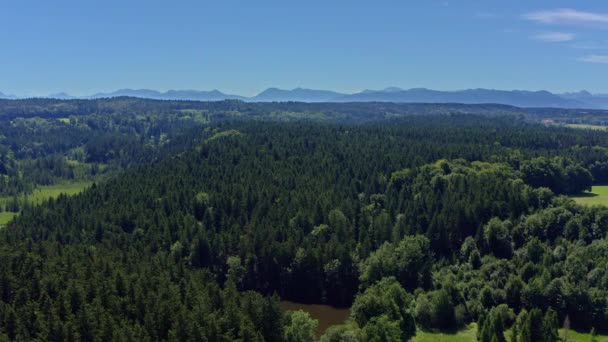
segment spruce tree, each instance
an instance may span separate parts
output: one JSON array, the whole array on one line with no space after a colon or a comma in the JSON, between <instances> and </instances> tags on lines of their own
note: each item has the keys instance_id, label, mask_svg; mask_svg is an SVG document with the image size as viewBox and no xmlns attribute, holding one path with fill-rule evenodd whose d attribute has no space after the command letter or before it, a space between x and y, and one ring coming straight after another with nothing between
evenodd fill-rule
<instances>
[{"instance_id":1,"label":"spruce tree","mask_svg":"<svg viewBox=\"0 0 608 342\"><path fill-rule=\"evenodd\" d=\"M558 340L558 322L557 313L553 310L549 309L545 314L543 321L542 328L543 331L542 334L545 342L553 342Z\"/></svg>"}]
</instances>

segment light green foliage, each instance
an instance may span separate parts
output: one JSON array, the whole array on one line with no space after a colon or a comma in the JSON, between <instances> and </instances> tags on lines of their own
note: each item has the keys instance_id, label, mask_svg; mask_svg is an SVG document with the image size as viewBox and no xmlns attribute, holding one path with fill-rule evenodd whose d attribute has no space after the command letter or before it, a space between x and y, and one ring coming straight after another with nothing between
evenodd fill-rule
<instances>
[{"instance_id":1,"label":"light green foliage","mask_svg":"<svg viewBox=\"0 0 608 342\"><path fill-rule=\"evenodd\" d=\"M492 218L484 228L485 241L490 252L498 257L505 258L511 257L512 251L512 240L510 234L511 226L511 222L507 221L502 221L497 218Z\"/></svg>"},{"instance_id":2,"label":"light green foliage","mask_svg":"<svg viewBox=\"0 0 608 342\"><path fill-rule=\"evenodd\" d=\"M313 342L315 339L315 332L318 326L318 321L311 318L309 314L301 310L290 312L286 315L286 324L284 334L284 340L287 342Z\"/></svg>"},{"instance_id":3,"label":"light green foliage","mask_svg":"<svg viewBox=\"0 0 608 342\"><path fill-rule=\"evenodd\" d=\"M389 320L397 323L403 340L407 340L416 333L416 329L414 319L410 312L409 308L412 298L400 285L394 277L388 277L383 279L366 289L364 292L357 295L351 309L351 317L363 330L372 319L382 316L386 316Z\"/></svg>"},{"instance_id":4,"label":"light green foliage","mask_svg":"<svg viewBox=\"0 0 608 342\"><path fill-rule=\"evenodd\" d=\"M0 225L5 225L13 219L17 213L7 212L0 212Z\"/></svg>"},{"instance_id":5,"label":"light green foliage","mask_svg":"<svg viewBox=\"0 0 608 342\"><path fill-rule=\"evenodd\" d=\"M599 130L604 131L608 130L608 126L595 125L589 124L565 124L564 126L571 128L582 129Z\"/></svg>"},{"instance_id":6,"label":"light green foliage","mask_svg":"<svg viewBox=\"0 0 608 342\"><path fill-rule=\"evenodd\" d=\"M418 331L416 335L409 341L414 342L470 342L477 341L477 323L471 323L465 328L456 332L452 333L427 332L423 331Z\"/></svg>"},{"instance_id":7,"label":"light green foliage","mask_svg":"<svg viewBox=\"0 0 608 342\"><path fill-rule=\"evenodd\" d=\"M430 250L430 243L427 237L419 235L406 237L398 243L385 243L377 250L370 255L361 265L361 273L360 280L364 287L369 286L384 277L392 276L399 280L402 286L410 290L420 287L424 288L430 286L430 276L432 261L432 253Z\"/></svg>"},{"instance_id":8,"label":"light green foliage","mask_svg":"<svg viewBox=\"0 0 608 342\"><path fill-rule=\"evenodd\" d=\"M207 139L207 143L221 138L236 137L240 136L243 134L241 132L237 130L232 129L230 130L222 131L214 133L211 137Z\"/></svg>"},{"instance_id":9,"label":"light green foliage","mask_svg":"<svg viewBox=\"0 0 608 342\"><path fill-rule=\"evenodd\" d=\"M31 195L18 197L21 207L26 200L30 204L39 204L51 198L57 198L60 194L73 195L81 192L92 184L89 182L74 182L68 183L64 183L37 187ZM16 213L4 211L6 212L0 212L0 225L4 225L11 221L15 217ZM0 197L0 205L5 206L13 201L14 197Z\"/></svg>"},{"instance_id":10,"label":"light green foliage","mask_svg":"<svg viewBox=\"0 0 608 342\"><path fill-rule=\"evenodd\" d=\"M568 330L568 334L567 342L588 342L592 341L592 336L590 332L583 332L571 330ZM595 334L595 342L608 342L608 334ZM559 330L559 335L562 339L565 342L564 338L565 336L565 332L564 328Z\"/></svg>"},{"instance_id":11,"label":"light green foliage","mask_svg":"<svg viewBox=\"0 0 608 342\"><path fill-rule=\"evenodd\" d=\"M55 198L62 194L69 195L73 195L79 193L91 185L91 182L84 181L82 182L68 182L45 186L40 186L36 188L32 194L27 196L28 201L33 204L39 204L46 200L50 198ZM7 197L0 198L0 202L6 203L6 202L11 200L11 198Z\"/></svg>"},{"instance_id":12,"label":"light green foliage","mask_svg":"<svg viewBox=\"0 0 608 342\"><path fill-rule=\"evenodd\" d=\"M418 331L415 337L410 340L412 342L470 342L477 341L477 323L471 323L465 328L454 333L444 333L432 332ZM590 332L579 332L569 329L567 342L589 342L591 337ZM608 335L599 334L601 335L596 335L596 342L608 342ZM559 329L559 336L563 339L565 335L564 329ZM512 329L508 329L505 333L505 336L512 336ZM511 342L511 338L507 340Z\"/></svg>"},{"instance_id":13,"label":"light green foliage","mask_svg":"<svg viewBox=\"0 0 608 342\"><path fill-rule=\"evenodd\" d=\"M228 268L227 275L227 280L232 282L237 286L241 284L246 272L245 268L242 264L240 256L229 256L226 263Z\"/></svg>"},{"instance_id":14,"label":"light green foliage","mask_svg":"<svg viewBox=\"0 0 608 342\"><path fill-rule=\"evenodd\" d=\"M363 340L369 342L397 342L401 341L401 335L400 328L398 322L392 320L386 315L380 315L372 318L365 326L362 331Z\"/></svg>"},{"instance_id":15,"label":"light green foliage","mask_svg":"<svg viewBox=\"0 0 608 342\"><path fill-rule=\"evenodd\" d=\"M361 336L361 332L358 327L354 324L346 324L342 325L337 325L329 327L320 339L321 342L356 342L361 341L360 334Z\"/></svg>"}]
</instances>

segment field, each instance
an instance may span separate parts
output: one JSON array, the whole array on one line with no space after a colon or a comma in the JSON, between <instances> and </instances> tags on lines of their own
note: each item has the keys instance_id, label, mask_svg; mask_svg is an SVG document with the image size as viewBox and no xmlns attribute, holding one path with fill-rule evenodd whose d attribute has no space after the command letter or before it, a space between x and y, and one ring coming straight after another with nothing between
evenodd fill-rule
<instances>
[{"instance_id":1,"label":"field","mask_svg":"<svg viewBox=\"0 0 608 342\"><path fill-rule=\"evenodd\" d=\"M595 125L587 124L565 124L566 127L573 128L583 129L602 130L608 130L608 126Z\"/></svg>"},{"instance_id":2,"label":"field","mask_svg":"<svg viewBox=\"0 0 608 342\"><path fill-rule=\"evenodd\" d=\"M35 190L33 194L27 198L33 203L38 204L45 200L58 197L59 195L63 193L67 195L72 195L76 194L80 192L90 185L90 182L76 182L72 183L68 183L56 184L48 186L42 186Z\"/></svg>"},{"instance_id":3,"label":"field","mask_svg":"<svg viewBox=\"0 0 608 342\"><path fill-rule=\"evenodd\" d=\"M568 338L567 341L570 342L586 342L591 341L591 337L589 333L583 333L570 330L568 334ZM608 342L608 335L596 335L595 340L597 342ZM563 329L560 329L559 333L563 341L564 333Z\"/></svg>"},{"instance_id":4,"label":"field","mask_svg":"<svg viewBox=\"0 0 608 342\"><path fill-rule=\"evenodd\" d=\"M39 186L32 194L27 197L27 202L35 204L39 204L45 200L58 197L62 193L69 195L77 194L90 185L90 182L75 182L71 183L64 183L45 186ZM17 214L10 212L0 212L0 225L5 225ZM0 197L0 203L4 204L12 200L10 197Z\"/></svg>"},{"instance_id":5,"label":"field","mask_svg":"<svg viewBox=\"0 0 608 342\"><path fill-rule=\"evenodd\" d=\"M410 341L415 342L463 342L476 341L477 325L476 323L472 323L464 329L457 332L453 334L424 332L425 331L418 330L416 336Z\"/></svg>"},{"instance_id":6,"label":"field","mask_svg":"<svg viewBox=\"0 0 608 342\"><path fill-rule=\"evenodd\" d=\"M568 337L566 341L564 329L559 329L559 336L561 339L561 341L576 342L586 342L591 341L591 336L589 332L579 332L572 330L568 330ZM608 342L608 335L596 335L594 342ZM510 330L505 331L505 336L509 341L510 335Z\"/></svg>"},{"instance_id":7,"label":"field","mask_svg":"<svg viewBox=\"0 0 608 342\"><path fill-rule=\"evenodd\" d=\"M608 186L604 185L599 186L593 186L591 192L586 192L582 194L571 196L576 202L580 204L591 205L603 205L608 206Z\"/></svg>"},{"instance_id":8,"label":"field","mask_svg":"<svg viewBox=\"0 0 608 342\"><path fill-rule=\"evenodd\" d=\"M453 334L437 333L431 333L418 330L416 336L410 341L415 342L467 342L471 341L473 342L477 340L477 323L472 323L464 329ZM591 337L589 333L583 333L570 330L568 333L568 337L567 341L572 342L587 342L591 340ZM596 342L608 342L608 335L596 335ZM563 341L564 333L564 329L559 329L559 335ZM508 329L505 333L505 337L508 341L510 338L510 332Z\"/></svg>"},{"instance_id":9,"label":"field","mask_svg":"<svg viewBox=\"0 0 608 342\"><path fill-rule=\"evenodd\" d=\"M9 212L0 212L0 226L5 225L15 216L15 213Z\"/></svg>"}]
</instances>

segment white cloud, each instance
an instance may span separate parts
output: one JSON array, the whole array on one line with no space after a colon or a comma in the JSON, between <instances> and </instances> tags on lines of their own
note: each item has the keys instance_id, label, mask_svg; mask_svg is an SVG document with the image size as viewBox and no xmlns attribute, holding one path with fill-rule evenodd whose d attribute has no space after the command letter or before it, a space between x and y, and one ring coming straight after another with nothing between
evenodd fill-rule
<instances>
[{"instance_id":1,"label":"white cloud","mask_svg":"<svg viewBox=\"0 0 608 342\"><path fill-rule=\"evenodd\" d=\"M598 13L582 11L565 8L561 8L561 9L538 11L525 14L523 17L529 20L547 24L554 23L567 23L590 24L608 24L608 14L604 13Z\"/></svg>"},{"instance_id":2,"label":"white cloud","mask_svg":"<svg viewBox=\"0 0 608 342\"><path fill-rule=\"evenodd\" d=\"M587 41L589 42L581 42L571 45L572 48L584 50L604 50L608 49L608 42L596 42L590 41L592 42Z\"/></svg>"},{"instance_id":3,"label":"white cloud","mask_svg":"<svg viewBox=\"0 0 608 342\"><path fill-rule=\"evenodd\" d=\"M574 40L575 36L576 35L572 33L560 32L547 32L543 33L539 33L531 37L535 39L546 42L564 42Z\"/></svg>"},{"instance_id":4,"label":"white cloud","mask_svg":"<svg viewBox=\"0 0 608 342\"><path fill-rule=\"evenodd\" d=\"M591 55L579 58L579 61L590 63L597 63L608 64L608 55L597 55L593 54L595 55Z\"/></svg>"}]
</instances>

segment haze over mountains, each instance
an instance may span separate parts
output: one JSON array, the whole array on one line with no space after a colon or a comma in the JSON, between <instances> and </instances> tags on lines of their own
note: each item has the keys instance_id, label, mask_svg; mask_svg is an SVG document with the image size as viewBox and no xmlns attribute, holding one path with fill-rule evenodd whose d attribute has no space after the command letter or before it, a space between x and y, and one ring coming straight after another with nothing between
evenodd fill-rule
<instances>
[{"instance_id":1,"label":"haze over mountains","mask_svg":"<svg viewBox=\"0 0 608 342\"><path fill-rule=\"evenodd\" d=\"M290 90L275 88L269 88L254 96L250 97L224 93L218 90L205 91L195 90L171 90L164 92L146 89L122 89L108 93L99 93L88 96L75 97L63 92L49 95L48 98L69 99L84 99L126 96L165 100L182 100L215 101L230 99L255 102L284 102L288 101L307 102L369 102L422 103L456 103L473 104L492 103L510 105L521 107L547 107L572 108L608 109L608 94L593 94L587 91L558 94L546 91L498 90L478 88L454 91L441 91L422 88L403 89L395 87L390 87L382 90L365 90L354 94L339 93L334 91L297 88ZM0 92L0 98L14 99L19 97L12 95L8 95Z\"/></svg>"},{"instance_id":2,"label":"haze over mountains","mask_svg":"<svg viewBox=\"0 0 608 342\"><path fill-rule=\"evenodd\" d=\"M0 99L16 99L17 97L13 95L5 94L1 92L0 93Z\"/></svg>"}]
</instances>

